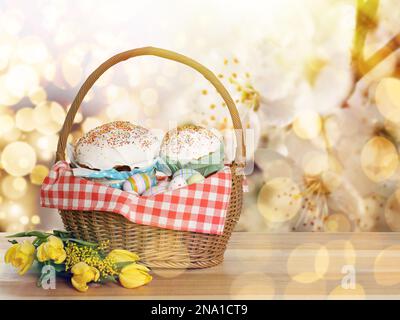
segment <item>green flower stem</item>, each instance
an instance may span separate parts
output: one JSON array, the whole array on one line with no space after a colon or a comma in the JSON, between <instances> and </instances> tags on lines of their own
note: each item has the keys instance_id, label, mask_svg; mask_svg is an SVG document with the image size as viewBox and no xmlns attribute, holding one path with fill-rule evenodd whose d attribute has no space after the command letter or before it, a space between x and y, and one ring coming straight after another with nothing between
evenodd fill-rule
<instances>
[{"instance_id":1,"label":"green flower stem","mask_svg":"<svg viewBox=\"0 0 400 320\"><path fill-rule=\"evenodd\" d=\"M63 242L68 242L68 241L77 243L81 245L93 247L97 247L99 245L96 243L90 242L73 238L70 237L70 232L57 230L54 230L53 233L49 233L38 231L31 231L18 233L11 235L5 237L8 238L13 238L32 237L36 237L36 238L33 242L34 245L37 246L46 241L49 236L53 235L60 238ZM15 239L14 241L11 243L15 243Z\"/></svg>"},{"instance_id":2,"label":"green flower stem","mask_svg":"<svg viewBox=\"0 0 400 320\"><path fill-rule=\"evenodd\" d=\"M46 238L47 238L53 234L51 233L47 233L39 231L27 231L29 232L24 232L18 233L11 235L5 237L7 238L11 238L28 237Z\"/></svg>"},{"instance_id":3,"label":"green flower stem","mask_svg":"<svg viewBox=\"0 0 400 320\"><path fill-rule=\"evenodd\" d=\"M98 244L96 243L88 242L86 241L73 238L60 238L62 241L67 242L74 242L81 245L85 246L94 247L98 247Z\"/></svg>"}]
</instances>

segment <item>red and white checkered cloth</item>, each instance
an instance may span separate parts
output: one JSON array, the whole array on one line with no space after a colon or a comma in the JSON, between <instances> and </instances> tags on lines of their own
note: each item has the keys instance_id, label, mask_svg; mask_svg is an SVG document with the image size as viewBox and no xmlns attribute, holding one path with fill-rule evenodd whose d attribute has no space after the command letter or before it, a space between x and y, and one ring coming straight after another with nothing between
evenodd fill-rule
<instances>
[{"instance_id":1,"label":"red and white checkered cloth","mask_svg":"<svg viewBox=\"0 0 400 320\"><path fill-rule=\"evenodd\" d=\"M83 178L75 177L68 163L64 161L59 161L52 168L49 174L45 179L41 188L41 206L67 210L90 211L94 210L112 212L120 214L135 223L169 229L212 234L222 234L223 230L232 187L230 167L225 167L220 171L205 179L204 183L191 184L187 187L146 197L133 195L124 191L106 186Z\"/></svg>"}]
</instances>

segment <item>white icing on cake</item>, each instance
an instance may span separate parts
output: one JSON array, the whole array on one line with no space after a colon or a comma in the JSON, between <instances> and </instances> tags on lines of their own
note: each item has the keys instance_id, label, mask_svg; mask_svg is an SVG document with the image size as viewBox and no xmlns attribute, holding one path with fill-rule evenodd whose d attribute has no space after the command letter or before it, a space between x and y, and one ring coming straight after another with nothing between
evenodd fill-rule
<instances>
[{"instance_id":1,"label":"white icing on cake","mask_svg":"<svg viewBox=\"0 0 400 320\"><path fill-rule=\"evenodd\" d=\"M195 160L219 150L221 145L221 141L212 131L200 126L192 125L185 125L169 131L165 136L161 144L160 155L163 157L167 157L172 160L186 161Z\"/></svg>"},{"instance_id":2,"label":"white icing on cake","mask_svg":"<svg viewBox=\"0 0 400 320\"><path fill-rule=\"evenodd\" d=\"M105 170L121 166L128 166L132 169L138 167L148 166L157 155L160 143L159 139L150 130L126 121L115 121L95 128L90 131L79 139L75 147L75 159L78 164L93 169Z\"/></svg>"}]
</instances>

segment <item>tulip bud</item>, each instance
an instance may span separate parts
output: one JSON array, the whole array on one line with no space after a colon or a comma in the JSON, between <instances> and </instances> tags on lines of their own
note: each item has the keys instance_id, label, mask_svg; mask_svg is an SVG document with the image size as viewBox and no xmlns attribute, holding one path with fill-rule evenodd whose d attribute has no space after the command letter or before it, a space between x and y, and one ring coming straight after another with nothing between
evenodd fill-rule
<instances>
[{"instance_id":1,"label":"tulip bud","mask_svg":"<svg viewBox=\"0 0 400 320\"><path fill-rule=\"evenodd\" d=\"M29 269L32 265L34 260L35 247L28 241L26 240L22 243L18 243L11 246L6 253L5 258L5 262L12 264L15 268L19 269L18 272L21 275L25 274Z\"/></svg>"},{"instance_id":2,"label":"tulip bud","mask_svg":"<svg viewBox=\"0 0 400 320\"><path fill-rule=\"evenodd\" d=\"M46 242L41 244L38 248L37 257L40 262L44 262L49 260L53 260L56 264L61 264L66 258L66 254L62 240L54 236L49 236Z\"/></svg>"},{"instance_id":3,"label":"tulip bud","mask_svg":"<svg viewBox=\"0 0 400 320\"><path fill-rule=\"evenodd\" d=\"M72 267L71 271L73 275L71 282L74 287L75 288L79 291L82 292L86 292L88 289L87 283L91 282L92 281L98 281L100 276L100 275L99 271L95 268L88 265L84 262L79 262Z\"/></svg>"},{"instance_id":4,"label":"tulip bud","mask_svg":"<svg viewBox=\"0 0 400 320\"><path fill-rule=\"evenodd\" d=\"M122 286L126 288L135 288L144 285L148 283L152 280L152 276L148 274L149 269L145 266L133 263L129 265L128 265L123 268L122 269L119 275L119 280Z\"/></svg>"},{"instance_id":5,"label":"tulip bud","mask_svg":"<svg viewBox=\"0 0 400 320\"><path fill-rule=\"evenodd\" d=\"M135 262L139 260L139 256L137 254L126 251L128 250L114 249L116 250L112 250L108 255L108 258L112 259L114 263L127 262Z\"/></svg>"}]
</instances>

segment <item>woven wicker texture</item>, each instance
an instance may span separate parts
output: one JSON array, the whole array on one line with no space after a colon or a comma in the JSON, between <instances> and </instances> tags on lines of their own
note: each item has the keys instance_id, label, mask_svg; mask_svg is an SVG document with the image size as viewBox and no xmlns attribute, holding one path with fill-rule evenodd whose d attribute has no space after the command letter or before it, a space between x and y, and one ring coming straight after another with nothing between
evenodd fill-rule
<instances>
[{"instance_id":1,"label":"woven wicker texture","mask_svg":"<svg viewBox=\"0 0 400 320\"><path fill-rule=\"evenodd\" d=\"M113 56L97 68L88 78L81 87L68 112L60 134L56 156L56 161L65 160L65 154L66 142L72 126L75 115L87 93L99 77L112 66L120 62L136 56L151 55L157 56L182 63L200 72L216 89L227 104L235 130L237 145L235 162L231 165L232 175L232 190L223 235L216 235L178 231L158 228L136 224L117 214L106 212L90 211L81 211L59 210L66 229L79 239L96 242L110 240L110 249L123 248L138 253L144 263L149 267L170 268L202 268L214 266L222 262L227 243L240 215L242 209L243 191L242 187L243 177L241 172L244 165L245 149L242 125L235 104L226 89L216 76L208 69L197 62L187 57L168 50L150 47L145 47L124 52Z\"/></svg>"}]
</instances>

